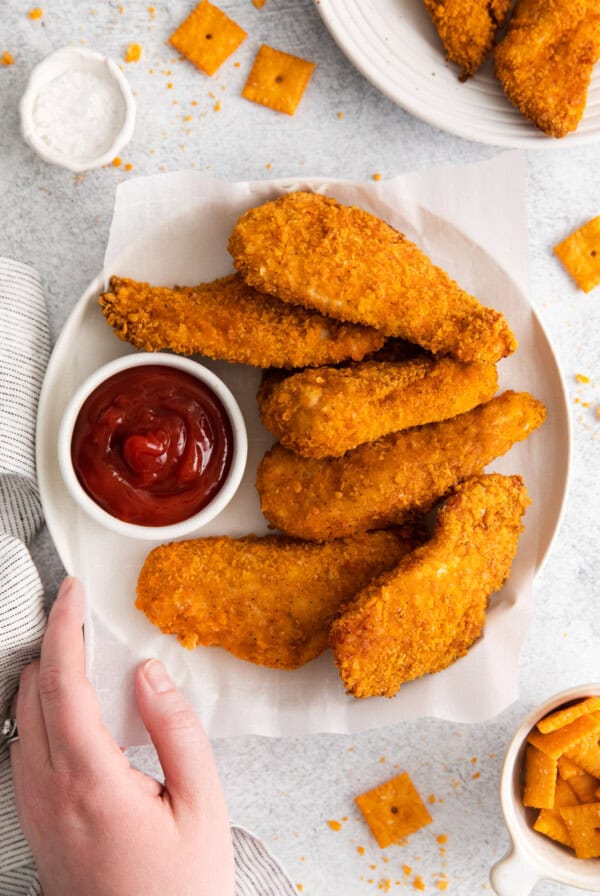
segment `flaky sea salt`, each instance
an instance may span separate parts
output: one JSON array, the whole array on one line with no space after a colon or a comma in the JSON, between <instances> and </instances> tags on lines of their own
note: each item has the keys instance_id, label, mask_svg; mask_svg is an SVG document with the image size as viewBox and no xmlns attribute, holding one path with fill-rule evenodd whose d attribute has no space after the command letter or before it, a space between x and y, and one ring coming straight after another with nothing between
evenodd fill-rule
<instances>
[{"instance_id":1,"label":"flaky sea salt","mask_svg":"<svg viewBox=\"0 0 600 896\"><path fill-rule=\"evenodd\" d=\"M37 95L33 107L33 124L39 137L50 148L73 162L84 164L93 161L108 151L123 125L126 113L125 102L117 84L110 80L102 78L90 71L78 70L67 70L42 87Z\"/></svg>"}]
</instances>

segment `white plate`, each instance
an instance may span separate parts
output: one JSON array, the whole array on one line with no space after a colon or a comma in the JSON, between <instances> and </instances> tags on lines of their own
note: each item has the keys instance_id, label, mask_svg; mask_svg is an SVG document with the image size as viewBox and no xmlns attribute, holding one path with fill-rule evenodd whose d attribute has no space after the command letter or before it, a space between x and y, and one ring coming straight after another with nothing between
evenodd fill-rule
<instances>
[{"instance_id":1,"label":"white plate","mask_svg":"<svg viewBox=\"0 0 600 896\"><path fill-rule=\"evenodd\" d=\"M549 420L528 441L516 445L490 469L524 476L532 501L511 576L490 606L486 635L463 660L441 673L406 685L394 701L378 698L359 702L345 695L330 656L325 654L294 673L267 669L242 662L219 648L184 651L173 636L163 636L134 606L135 585L141 565L153 543L120 538L81 515L62 482L57 459L57 433L63 410L76 388L96 367L135 349L116 338L104 320L96 301L104 280L99 275L82 296L65 325L50 360L39 404L37 439L38 478L46 520L66 570L85 578L93 607L97 644L108 632L111 640L107 658L95 648L96 679L113 713L109 724L117 730L126 730L132 708L113 708L123 684L122 667L129 669L144 656L157 655L167 663L177 682L194 697L212 736L246 733L278 734L362 729L427 714L467 721L492 715L510 702L496 676L516 680L516 662L503 634L508 629L513 647L524 634L531 606L530 581L546 558L560 521L567 487L571 434L564 384L549 341L526 296L493 257L446 220L408 202L393 208L376 199L375 188L329 181L329 195L354 190L361 204L416 239L410 216L421 228L420 244L431 257L460 280L460 284L506 314L521 344L518 351L499 365L500 387L529 390L546 404ZM186 213L165 224L177 238L178 254L165 253L165 230L150 231L126 261L117 262L118 272L157 282L185 282L176 266L179 258L194 257L196 282L226 272L225 238L242 209L284 192L289 182L258 183L234 201L225 198L226 185L212 187L223 198L217 218L209 196L205 212ZM254 486L256 468L272 438L260 424L255 397L261 373L249 367L201 360L227 383L239 403L247 425L249 446L247 469L239 491L223 513L202 530L200 535L262 533L267 530ZM309 179L301 187L317 189L323 182ZM497 661L510 655L511 674ZM199 263L197 246L208 246ZM214 230L215 246L205 243Z\"/></svg>"},{"instance_id":2,"label":"white plate","mask_svg":"<svg viewBox=\"0 0 600 896\"><path fill-rule=\"evenodd\" d=\"M492 60L488 59L476 75L465 83L459 83L457 65L445 62L445 51L422 0L314 0L329 31L347 57L370 82L393 101L426 122L458 136L488 144L525 149L580 145L600 141L600 69L595 69L589 91L586 110L577 131L559 140L545 135L529 122L511 105L494 75Z\"/></svg>"}]
</instances>

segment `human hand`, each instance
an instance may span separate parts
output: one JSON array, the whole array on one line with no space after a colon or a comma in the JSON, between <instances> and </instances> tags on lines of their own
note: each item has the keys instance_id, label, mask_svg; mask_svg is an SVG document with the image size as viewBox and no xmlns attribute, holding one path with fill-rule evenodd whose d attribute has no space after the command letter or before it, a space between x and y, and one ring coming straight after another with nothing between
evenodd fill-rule
<instances>
[{"instance_id":1,"label":"human hand","mask_svg":"<svg viewBox=\"0 0 600 896\"><path fill-rule=\"evenodd\" d=\"M234 889L233 853L227 811L210 744L193 709L175 687L161 662L151 659L137 667L136 694L142 719L155 745L165 776L165 786L133 769L102 723L97 696L85 676L83 631L84 597L82 584L73 578L64 580L50 615L39 660L23 669L16 704L19 739L11 747L15 794L20 823L36 859L44 896L232 896Z\"/></svg>"}]
</instances>

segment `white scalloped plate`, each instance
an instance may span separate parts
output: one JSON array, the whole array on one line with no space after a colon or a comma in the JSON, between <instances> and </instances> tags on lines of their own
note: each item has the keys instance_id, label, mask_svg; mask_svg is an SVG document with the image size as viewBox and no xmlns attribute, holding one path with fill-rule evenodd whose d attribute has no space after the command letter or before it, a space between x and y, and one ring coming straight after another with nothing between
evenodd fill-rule
<instances>
[{"instance_id":1,"label":"white scalloped plate","mask_svg":"<svg viewBox=\"0 0 600 896\"><path fill-rule=\"evenodd\" d=\"M593 74L586 110L577 131L559 140L546 136L527 120L511 105L494 75L492 63L489 59L476 76L464 83L458 82L458 67L445 61L444 50L422 0L315 0L316 7L329 31L347 57L370 82L394 102L422 120L454 135L492 145L529 149L583 145L600 140L600 66Z\"/></svg>"}]
</instances>

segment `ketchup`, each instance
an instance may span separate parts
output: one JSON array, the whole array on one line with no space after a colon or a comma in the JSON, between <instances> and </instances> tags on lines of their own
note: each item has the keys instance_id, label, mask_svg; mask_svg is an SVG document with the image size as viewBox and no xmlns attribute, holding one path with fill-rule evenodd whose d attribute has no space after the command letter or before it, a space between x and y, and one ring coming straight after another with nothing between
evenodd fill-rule
<instances>
[{"instance_id":1,"label":"ketchup","mask_svg":"<svg viewBox=\"0 0 600 896\"><path fill-rule=\"evenodd\" d=\"M168 366L146 365L119 372L97 387L85 401L75 423L71 446L72 463L81 485L91 498L111 515L125 522L146 526L163 526L183 521L205 507L222 487L231 466L233 437L230 421L219 399L208 387L186 372Z\"/></svg>"}]
</instances>

